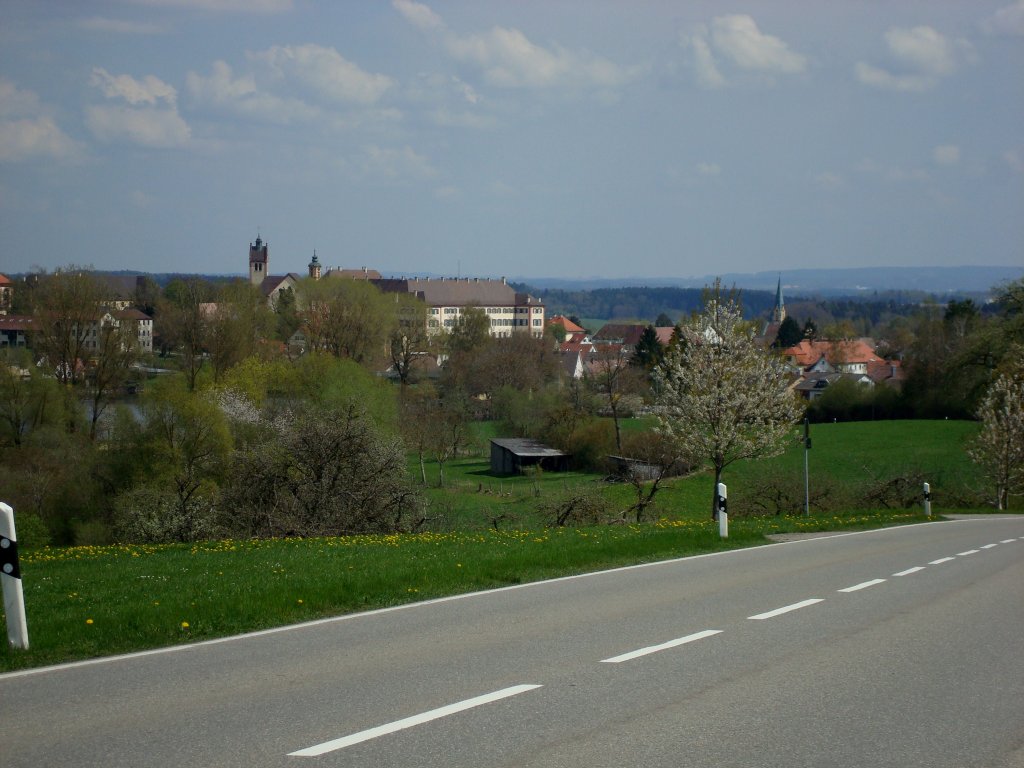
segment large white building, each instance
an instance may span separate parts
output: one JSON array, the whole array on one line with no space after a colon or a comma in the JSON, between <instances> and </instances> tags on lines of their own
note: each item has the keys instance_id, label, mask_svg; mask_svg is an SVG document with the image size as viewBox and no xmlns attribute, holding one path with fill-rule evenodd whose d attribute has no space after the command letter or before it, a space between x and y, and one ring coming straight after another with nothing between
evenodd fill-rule
<instances>
[{"instance_id":1,"label":"large white building","mask_svg":"<svg viewBox=\"0 0 1024 768\"><path fill-rule=\"evenodd\" d=\"M458 324L460 316L470 307L476 307L483 311L489 319L491 336L508 337L516 333L528 333L535 337L543 337L545 324L544 307L541 300L524 293L518 293L505 279L457 278L430 278L370 279L380 290L393 293L410 293L423 300L427 307L427 330L433 333L450 330Z\"/></svg>"}]
</instances>

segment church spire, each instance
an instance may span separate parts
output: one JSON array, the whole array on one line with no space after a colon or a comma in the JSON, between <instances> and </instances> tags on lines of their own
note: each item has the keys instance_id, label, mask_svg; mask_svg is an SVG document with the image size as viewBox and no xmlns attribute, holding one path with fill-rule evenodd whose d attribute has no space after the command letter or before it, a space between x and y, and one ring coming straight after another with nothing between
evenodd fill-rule
<instances>
[{"instance_id":1,"label":"church spire","mask_svg":"<svg viewBox=\"0 0 1024 768\"><path fill-rule=\"evenodd\" d=\"M786 312L784 304L781 282L781 273L778 280L775 303L772 318L772 322L777 323L781 323L786 317Z\"/></svg>"}]
</instances>

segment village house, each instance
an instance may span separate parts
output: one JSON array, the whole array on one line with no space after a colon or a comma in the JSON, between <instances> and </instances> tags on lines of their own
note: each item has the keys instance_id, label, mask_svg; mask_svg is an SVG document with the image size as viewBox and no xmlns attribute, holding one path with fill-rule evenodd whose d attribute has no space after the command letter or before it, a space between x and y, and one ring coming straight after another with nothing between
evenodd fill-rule
<instances>
[{"instance_id":1,"label":"village house","mask_svg":"<svg viewBox=\"0 0 1024 768\"><path fill-rule=\"evenodd\" d=\"M6 275L0 274L0 316L4 315L8 315L13 304L14 284Z\"/></svg>"}]
</instances>

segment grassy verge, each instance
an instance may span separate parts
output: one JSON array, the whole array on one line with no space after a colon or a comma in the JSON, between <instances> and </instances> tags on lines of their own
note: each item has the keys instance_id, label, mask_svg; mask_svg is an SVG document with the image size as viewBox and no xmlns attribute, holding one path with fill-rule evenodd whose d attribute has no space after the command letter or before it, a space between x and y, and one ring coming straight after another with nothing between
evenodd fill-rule
<instances>
[{"instance_id":1,"label":"grassy verge","mask_svg":"<svg viewBox=\"0 0 1024 768\"><path fill-rule=\"evenodd\" d=\"M918 513L884 511L822 517L732 520L729 540L719 539L715 523L703 520L667 520L643 525L525 531L485 531L291 540L229 541L187 545L82 547L29 551L21 558L31 647L28 651L0 650L0 670L10 670L170 645L465 592L650 561L761 544L768 533L872 527L920 521Z\"/></svg>"}]
</instances>

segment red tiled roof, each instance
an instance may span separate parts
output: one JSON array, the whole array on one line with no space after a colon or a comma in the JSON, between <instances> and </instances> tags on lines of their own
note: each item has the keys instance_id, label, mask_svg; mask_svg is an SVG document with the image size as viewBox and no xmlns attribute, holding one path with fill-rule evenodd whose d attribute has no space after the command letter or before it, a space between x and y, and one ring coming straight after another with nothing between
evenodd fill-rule
<instances>
[{"instance_id":1,"label":"red tiled roof","mask_svg":"<svg viewBox=\"0 0 1024 768\"><path fill-rule=\"evenodd\" d=\"M585 332L585 329L570 320L562 315L555 315L547 320L549 325L558 325L564 328L568 334Z\"/></svg>"},{"instance_id":2,"label":"red tiled roof","mask_svg":"<svg viewBox=\"0 0 1024 768\"><path fill-rule=\"evenodd\" d=\"M9 278L2 274L0 274L0 286L7 285L13 285L13 282Z\"/></svg>"}]
</instances>

